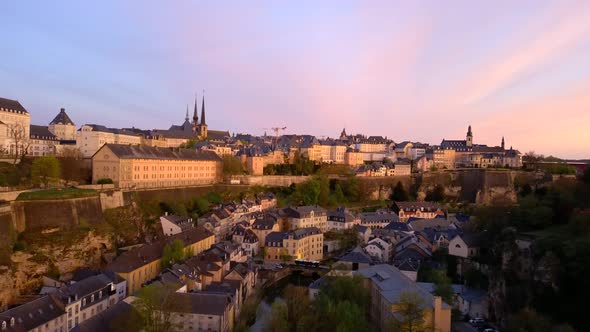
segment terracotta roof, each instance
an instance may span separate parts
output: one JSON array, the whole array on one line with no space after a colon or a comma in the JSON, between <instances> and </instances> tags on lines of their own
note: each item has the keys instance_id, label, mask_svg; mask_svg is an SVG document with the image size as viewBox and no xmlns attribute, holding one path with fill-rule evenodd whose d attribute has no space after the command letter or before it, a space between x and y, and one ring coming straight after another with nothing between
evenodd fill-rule
<instances>
[{"instance_id":1,"label":"terracotta roof","mask_svg":"<svg viewBox=\"0 0 590 332\"><path fill-rule=\"evenodd\" d=\"M221 161L220 157L212 151L199 151L188 149L154 147L143 145L108 144L106 144L101 148L108 148L118 157L122 159L146 159L169 160L173 159L186 160L198 160Z\"/></svg>"}]
</instances>

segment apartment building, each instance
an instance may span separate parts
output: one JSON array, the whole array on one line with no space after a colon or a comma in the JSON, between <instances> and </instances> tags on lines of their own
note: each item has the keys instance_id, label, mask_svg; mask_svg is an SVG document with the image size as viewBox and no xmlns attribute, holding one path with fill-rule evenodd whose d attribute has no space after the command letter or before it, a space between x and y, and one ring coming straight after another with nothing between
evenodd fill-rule
<instances>
[{"instance_id":1,"label":"apartment building","mask_svg":"<svg viewBox=\"0 0 590 332\"><path fill-rule=\"evenodd\" d=\"M130 145L134 144L137 145L141 144L141 137L135 133L124 129L108 128L102 125L90 124L84 124L78 131L76 135L76 144L84 158L91 158L104 144L121 144Z\"/></svg>"},{"instance_id":2,"label":"apartment building","mask_svg":"<svg viewBox=\"0 0 590 332\"><path fill-rule=\"evenodd\" d=\"M207 292L198 292L196 293L170 293L164 305L164 309L171 313L170 320L174 327L174 331L186 332L201 331L227 332L233 330L234 314L234 304L232 298L226 294Z\"/></svg>"},{"instance_id":3,"label":"apartment building","mask_svg":"<svg viewBox=\"0 0 590 332\"><path fill-rule=\"evenodd\" d=\"M291 260L296 259L320 261L323 257L323 234L320 229L313 227L308 227L289 232L272 232L266 237L265 242L266 251L265 260L274 261L278 261L287 259Z\"/></svg>"},{"instance_id":4,"label":"apartment building","mask_svg":"<svg viewBox=\"0 0 590 332\"><path fill-rule=\"evenodd\" d=\"M5 332L38 331L44 331L67 332L66 317L66 312L63 304L56 295L46 295L34 300L0 313L0 331Z\"/></svg>"},{"instance_id":5,"label":"apartment building","mask_svg":"<svg viewBox=\"0 0 590 332\"><path fill-rule=\"evenodd\" d=\"M14 154L17 152L21 155L25 153L30 135L30 114L18 101L2 98L0 98L0 149L3 153L10 154Z\"/></svg>"},{"instance_id":6,"label":"apartment building","mask_svg":"<svg viewBox=\"0 0 590 332\"><path fill-rule=\"evenodd\" d=\"M282 211L287 217L290 230L295 230L301 228L316 227L324 233L327 229L327 210L321 207L317 206L301 206L297 207L288 207L283 209Z\"/></svg>"},{"instance_id":7,"label":"apartment building","mask_svg":"<svg viewBox=\"0 0 590 332\"><path fill-rule=\"evenodd\" d=\"M409 218L432 219L438 216L445 216L445 212L437 203L433 202L394 202L393 207L394 211L398 212L399 220L403 222L407 221Z\"/></svg>"},{"instance_id":8,"label":"apartment building","mask_svg":"<svg viewBox=\"0 0 590 332\"><path fill-rule=\"evenodd\" d=\"M140 247L126 252L117 257L111 264L107 266L107 270L114 272L127 281L127 286L128 294L133 294L143 286L146 282L156 278L161 271L161 259L164 247L177 239L183 241L185 248L185 252L196 255L210 248L214 243L214 235L202 227L196 227L185 232L168 237L157 242Z\"/></svg>"}]
</instances>

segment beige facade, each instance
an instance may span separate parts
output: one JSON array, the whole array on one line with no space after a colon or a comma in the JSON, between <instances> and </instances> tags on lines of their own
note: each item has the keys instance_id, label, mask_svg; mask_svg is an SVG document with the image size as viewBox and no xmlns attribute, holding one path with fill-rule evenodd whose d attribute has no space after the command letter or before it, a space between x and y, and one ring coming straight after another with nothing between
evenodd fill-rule
<instances>
[{"instance_id":1,"label":"beige facade","mask_svg":"<svg viewBox=\"0 0 590 332\"><path fill-rule=\"evenodd\" d=\"M305 260L319 261L323 259L323 233L317 228L311 227L309 228L300 229L288 233L274 232L268 235L265 241L265 260L274 261L284 260L287 258L290 260L298 259Z\"/></svg>"},{"instance_id":2,"label":"beige facade","mask_svg":"<svg viewBox=\"0 0 590 332\"><path fill-rule=\"evenodd\" d=\"M260 156L253 156L251 157L247 157L246 160L248 173L251 175L263 175L264 163L264 157Z\"/></svg>"},{"instance_id":3,"label":"beige facade","mask_svg":"<svg viewBox=\"0 0 590 332\"><path fill-rule=\"evenodd\" d=\"M83 125L77 133L76 140L77 145L84 158L91 158L104 144L133 144L137 145L141 144L141 137L131 132L128 132L121 130L110 129L102 126L92 125Z\"/></svg>"},{"instance_id":4,"label":"beige facade","mask_svg":"<svg viewBox=\"0 0 590 332\"><path fill-rule=\"evenodd\" d=\"M97 183L98 179L109 178L120 188L150 188L173 187L214 184L220 180L222 174L221 161L217 155L209 151L198 151L183 149L176 149L115 144L106 144L92 157L93 183Z\"/></svg>"},{"instance_id":5,"label":"beige facade","mask_svg":"<svg viewBox=\"0 0 590 332\"><path fill-rule=\"evenodd\" d=\"M66 113L64 108L61 108L60 112L50 123L48 128L51 133L56 136L58 140L69 140L71 141L76 139L76 127L69 117Z\"/></svg>"},{"instance_id":6,"label":"beige facade","mask_svg":"<svg viewBox=\"0 0 590 332\"><path fill-rule=\"evenodd\" d=\"M455 169L456 151L452 149L435 149L433 152L433 160L434 166L441 168L451 169Z\"/></svg>"},{"instance_id":7,"label":"beige facade","mask_svg":"<svg viewBox=\"0 0 590 332\"><path fill-rule=\"evenodd\" d=\"M21 104L17 101L0 98L0 149L1 154L15 154L17 151L20 155L24 153L28 147L30 134L30 115Z\"/></svg>"},{"instance_id":8,"label":"beige facade","mask_svg":"<svg viewBox=\"0 0 590 332\"><path fill-rule=\"evenodd\" d=\"M364 155L362 152L352 151L349 151L345 152L345 164L354 167L365 164L364 163Z\"/></svg>"}]
</instances>

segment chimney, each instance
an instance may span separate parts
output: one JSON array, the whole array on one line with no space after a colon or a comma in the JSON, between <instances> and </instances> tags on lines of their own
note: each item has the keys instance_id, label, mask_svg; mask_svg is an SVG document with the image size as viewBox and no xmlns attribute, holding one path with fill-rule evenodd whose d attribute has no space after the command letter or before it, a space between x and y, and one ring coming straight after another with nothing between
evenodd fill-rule
<instances>
[{"instance_id":1,"label":"chimney","mask_svg":"<svg viewBox=\"0 0 590 332\"><path fill-rule=\"evenodd\" d=\"M62 107L60 110L61 112L65 112L65 108Z\"/></svg>"}]
</instances>

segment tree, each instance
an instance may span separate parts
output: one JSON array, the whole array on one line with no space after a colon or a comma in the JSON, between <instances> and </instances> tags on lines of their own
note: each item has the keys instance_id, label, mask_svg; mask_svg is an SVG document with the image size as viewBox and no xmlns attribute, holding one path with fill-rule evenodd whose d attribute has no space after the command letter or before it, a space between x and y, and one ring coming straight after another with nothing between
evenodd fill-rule
<instances>
[{"instance_id":1,"label":"tree","mask_svg":"<svg viewBox=\"0 0 590 332\"><path fill-rule=\"evenodd\" d=\"M545 156L536 154L534 151L530 151L526 153L525 154L522 159L524 164L526 164L528 168L536 169L541 161L543 161L544 157Z\"/></svg>"},{"instance_id":2,"label":"tree","mask_svg":"<svg viewBox=\"0 0 590 332\"><path fill-rule=\"evenodd\" d=\"M333 201L337 204L341 204L346 202L346 198L345 198L343 190L340 184L336 182L332 196L333 197Z\"/></svg>"},{"instance_id":3,"label":"tree","mask_svg":"<svg viewBox=\"0 0 590 332\"><path fill-rule=\"evenodd\" d=\"M299 287L292 285L288 285L283 292L283 298L285 302L287 310L287 319L293 330L297 327L297 322L303 318L309 311L310 307L310 302L308 293L308 289L305 287Z\"/></svg>"},{"instance_id":4,"label":"tree","mask_svg":"<svg viewBox=\"0 0 590 332\"><path fill-rule=\"evenodd\" d=\"M274 301L271 307L271 313L268 317L268 320L266 326L266 330L269 331L285 332L289 332L289 325L287 307L284 303Z\"/></svg>"},{"instance_id":5,"label":"tree","mask_svg":"<svg viewBox=\"0 0 590 332\"><path fill-rule=\"evenodd\" d=\"M184 242L179 239L175 239L170 246L170 244L165 244L162 255L161 262L162 267L168 267L177 262L181 261L186 258L185 247Z\"/></svg>"},{"instance_id":6,"label":"tree","mask_svg":"<svg viewBox=\"0 0 590 332\"><path fill-rule=\"evenodd\" d=\"M440 185L436 185L432 191L430 191L426 194L425 201L438 202L445 200L444 187Z\"/></svg>"},{"instance_id":7,"label":"tree","mask_svg":"<svg viewBox=\"0 0 590 332\"><path fill-rule=\"evenodd\" d=\"M223 174L228 175L235 175L244 174L244 169L240 159L234 156L228 155L224 155L222 158L223 170Z\"/></svg>"},{"instance_id":8,"label":"tree","mask_svg":"<svg viewBox=\"0 0 590 332\"><path fill-rule=\"evenodd\" d=\"M393 190L391 198L393 201L408 201L409 199L409 195L407 191L405 190L401 181L398 181L396 185L393 189Z\"/></svg>"},{"instance_id":9,"label":"tree","mask_svg":"<svg viewBox=\"0 0 590 332\"><path fill-rule=\"evenodd\" d=\"M398 319L394 319L392 326L395 331L406 332L417 332L428 331L429 329L425 324L424 318L425 302L423 298L418 294L414 292L402 292L400 295L397 305L397 309Z\"/></svg>"},{"instance_id":10,"label":"tree","mask_svg":"<svg viewBox=\"0 0 590 332\"><path fill-rule=\"evenodd\" d=\"M166 332L175 330L170 318L171 318L171 312L167 308L170 304L169 295L175 291L167 286L159 287L153 284L142 287L139 291L138 298L133 304L137 310L140 316L143 329L137 329L148 332Z\"/></svg>"},{"instance_id":11,"label":"tree","mask_svg":"<svg viewBox=\"0 0 590 332\"><path fill-rule=\"evenodd\" d=\"M8 138L12 140L11 148L9 149L9 153L13 155L13 163L15 166L17 161L27 154L28 149L30 145L30 138L27 129L24 124L18 122L7 125L8 131Z\"/></svg>"},{"instance_id":12,"label":"tree","mask_svg":"<svg viewBox=\"0 0 590 332\"><path fill-rule=\"evenodd\" d=\"M53 156L44 156L38 158L33 161L31 168L31 175L32 179L35 184L43 184L46 189L50 183L58 181L61 173L59 161Z\"/></svg>"},{"instance_id":13,"label":"tree","mask_svg":"<svg viewBox=\"0 0 590 332\"><path fill-rule=\"evenodd\" d=\"M451 283L451 279L447 276L443 270L436 270L434 275L434 279L435 287L434 294L441 297L447 304L453 304L454 292Z\"/></svg>"},{"instance_id":14,"label":"tree","mask_svg":"<svg viewBox=\"0 0 590 332\"><path fill-rule=\"evenodd\" d=\"M197 143L197 140L193 139L189 139L187 142L180 144L180 148L190 149L194 149Z\"/></svg>"},{"instance_id":15,"label":"tree","mask_svg":"<svg viewBox=\"0 0 590 332\"><path fill-rule=\"evenodd\" d=\"M584 171L582 178L583 182L586 184L590 185L590 166L587 166Z\"/></svg>"}]
</instances>

